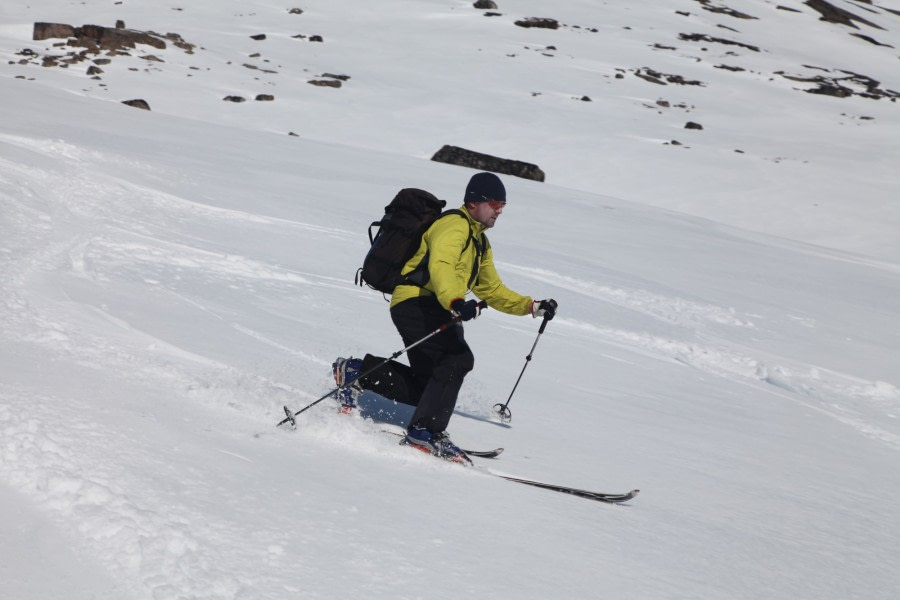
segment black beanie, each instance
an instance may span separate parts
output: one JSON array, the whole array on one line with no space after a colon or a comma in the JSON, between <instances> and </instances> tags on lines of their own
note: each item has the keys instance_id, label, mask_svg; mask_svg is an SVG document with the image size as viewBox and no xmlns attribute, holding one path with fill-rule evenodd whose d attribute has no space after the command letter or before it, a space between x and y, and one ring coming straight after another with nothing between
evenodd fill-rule
<instances>
[{"instance_id":1,"label":"black beanie","mask_svg":"<svg viewBox=\"0 0 900 600\"><path fill-rule=\"evenodd\" d=\"M494 200L506 202L506 196L505 187L497 175L487 172L481 172L472 176L467 186L465 196L464 202L484 202Z\"/></svg>"}]
</instances>

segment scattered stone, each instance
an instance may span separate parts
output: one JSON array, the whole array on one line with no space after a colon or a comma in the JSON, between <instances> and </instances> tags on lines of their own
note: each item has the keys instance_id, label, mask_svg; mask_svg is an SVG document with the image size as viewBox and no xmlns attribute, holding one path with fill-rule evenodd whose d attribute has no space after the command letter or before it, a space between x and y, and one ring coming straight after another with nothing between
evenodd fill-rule
<instances>
[{"instance_id":1,"label":"scattered stone","mask_svg":"<svg viewBox=\"0 0 900 600\"><path fill-rule=\"evenodd\" d=\"M338 88L342 87L342 83L340 80L328 79L318 79L316 80L310 80L306 83L317 86L322 87L327 87Z\"/></svg>"},{"instance_id":2,"label":"scattered stone","mask_svg":"<svg viewBox=\"0 0 900 600\"><path fill-rule=\"evenodd\" d=\"M323 36L319 35L313 35L309 37L309 41L312 42L324 42Z\"/></svg>"},{"instance_id":3,"label":"scattered stone","mask_svg":"<svg viewBox=\"0 0 900 600\"><path fill-rule=\"evenodd\" d=\"M741 67L733 66L732 66L721 64L723 65L715 65L714 68L722 69L731 71L736 72L741 72L747 70Z\"/></svg>"},{"instance_id":4,"label":"scattered stone","mask_svg":"<svg viewBox=\"0 0 900 600\"><path fill-rule=\"evenodd\" d=\"M76 41L75 45L70 41L69 46L78 46L83 45L88 47L94 44L105 50L120 50L124 48L134 49L137 44L148 45L162 50L167 47L166 42L158 36L149 32L112 28L94 25L84 25L75 29Z\"/></svg>"},{"instance_id":5,"label":"scattered stone","mask_svg":"<svg viewBox=\"0 0 900 600\"><path fill-rule=\"evenodd\" d=\"M581 101L586 102L592 102L592 100L589 96L585 95L580 98Z\"/></svg>"},{"instance_id":6,"label":"scattered stone","mask_svg":"<svg viewBox=\"0 0 900 600\"><path fill-rule=\"evenodd\" d=\"M183 50L188 54L193 54L193 50L196 46L187 42L178 34L174 33L167 33L164 37L172 41L173 45Z\"/></svg>"},{"instance_id":7,"label":"scattered stone","mask_svg":"<svg viewBox=\"0 0 900 600\"><path fill-rule=\"evenodd\" d=\"M680 85L693 85L705 87L705 83L697 80L685 80L681 75L665 74L646 67L642 69L638 69L635 73L636 76L649 82L661 85L667 85L667 82Z\"/></svg>"},{"instance_id":8,"label":"scattered stone","mask_svg":"<svg viewBox=\"0 0 900 600\"><path fill-rule=\"evenodd\" d=\"M258 70L264 73L273 74L277 74L277 71L268 69L263 69L255 65L247 63L246 63L242 65L245 66L243 67L253 70Z\"/></svg>"},{"instance_id":9,"label":"scattered stone","mask_svg":"<svg viewBox=\"0 0 900 600\"><path fill-rule=\"evenodd\" d=\"M59 66L65 69L68 65L86 60L88 54L98 54L105 50L108 57L119 56L131 56L126 50L136 48L137 44L149 45L163 51L167 46L166 39L189 54L193 53L194 45L186 42L178 34L170 33L163 35L150 31L141 31L126 29L123 21L117 20L115 28L93 25L84 25L77 28L67 24L36 22L33 29L33 39L40 40L61 37L66 38L65 42L55 43L54 47L84 48L79 52L69 52L68 57L45 57L42 62L46 66ZM165 62L157 56L140 57L149 61ZM101 62L95 58L95 64L109 64L108 58Z\"/></svg>"},{"instance_id":10,"label":"scattered stone","mask_svg":"<svg viewBox=\"0 0 900 600\"><path fill-rule=\"evenodd\" d=\"M288 10L289 14L294 14L298 15L303 14L303 10L299 8L293 8Z\"/></svg>"},{"instance_id":11,"label":"scattered stone","mask_svg":"<svg viewBox=\"0 0 900 600\"><path fill-rule=\"evenodd\" d=\"M560 24L555 19L549 18L530 17L522 20L515 21L515 25L525 28L533 28L558 29Z\"/></svg>"},{"instance_id":12,"label":"scattered stone","mask_svg":"<svg viewBox=\"0 0 900 600\"><path fill-rule=\"evenodd\" d=\"M342 81L348 81L351 77L347 75L334 74L328 73L324 73L320 76L322 77L336 79Z\"/></svg>"},{"instance_id":13,"label":"scattered stone","mask_svg":"<svg viewBox=\"0 0 900 600\"><path fill-rule=\"evenodd\" d=\"M758 19L752 16L724 6L710 6L711 0L695 0L702 5L703 9L715 13L724 14L741 19Z\"/></svg>"},{"instance_id":14,"label":"scattered stone","mask_svg":"<svg viewBox=\"0 0 900 600\"><path fill-rule=\"evenodd\" d=\"M894 48L894 46L885 43L881 43L869 36L863 34L857 33L851 33L850 35L857 37L872 44L877 46L881 46L890 48Z\"/></svg>"},{"instance_id":15,"label":"scattered stone","mask_svg":"<svg viewBox=\"0 0 900 600\"><path fill-rule=\"evenodd\" d=\"M86 74L89 76L99 75L103 73L104 71L97 66L93 65L89 67L88 68Z\"/></svg>"},{"instance_id":16,"label":"scattered stone","mask_svg":"<svg viewBox=\"0 0 900 600\"><path fill-rule=\"evenodd\" d=\"M805 4L811 7L823 16L819 20L843 25L858 29L854 21L867 25L876 29L883 30L883 28L844 9L835 6L824 0L806 0Z\"/></svg>"},{"instance_id":17,"label":"scattered stone","mask_svg":"<svg viewBox=\"0 0 900 600\"><path fill-rule=\"evenodd\" d=\"M37 41L56 38L66 38L75 37L75 28L67 24L40 22L35 22L33 28L33 40Z\"/></svg>"},{"instance_id":18,"label":"scattered stone","mask_svg":"<svg viewBox=\"0 0 900 600\"><path fill-rule=\"evenodd\" d=\"M250 38L257 41L262 41L267 39L267 38L266 34L254 34L256 35L251 35Z\"/></svg>"},{"instance_id":19,"label":"scattered stone","mask_svg":"<svg viewBox=\"0 0 900 600\"><path fill-rule=\"evenodd\" d=\"M445 145L430 159L433 161L514 176L542 182L545 180L545 174L540 168L533 164L509 159L500 158L450 145Z\"/></svg>"},{"instance_id":20,"label":"scattered stone","mask_svg":"<svg viewBox=\"0 0 900 600\"><path fill-rule=\"evenodd\" d=\"M230 95L222 99L225 101L236 103L241 103L246 101L246 99L240 96Z\"/></svg>"},{"instance_id":21,"label":"scattered stone","mask_svg":"<svg viewBox=\"0 0 900 600\"><path fill-rule=\"evenodd\" d=\"M647 69L648 73L644 73L639 70L635 72L636 76L646 81L657 84L662 85L668 85L663 81L654 75L652 75L658 72Z\"/></svg>"},{"instance_id":22,"label":"scattered stone","mask_svg":"<svg viewBox=\"0 0 900 600\"><path fill-rule=\"evenodd\" d=\"M900 92L888 89L881 89L881 82L870 77L849 71L843 70L837 70L846 76L830 76L819 75L808 77L788 75L781 71L774 73L792 81L817 84L817 87L803 90L808 93L843 98L854 96L877 100L883 98L888 98L895 102L900 96ZM864 91L854 90L851 85Z\"/></svg>"},{"instance_id":23,"label":"scattered stone","mask_svg":"<svg viewBox=\"0 0 900 600\"><path fill-rule=\"evenodd\" d=\"M123 50L135 48L137 44L149 45L158 49L167 49L166 38L176 46L191 54L195 45L186 43L178 34L170 33L164 36L151 31L146 32L121 28L112 28L95 25L85 25L78 27L60 24L51 24L36 22L34 26L33 39L47 39L58 36L67 38L67 45L74 47L83 47L94 53L98 53L102 50L107 50L111 56L116 53L127 55Z\"/></svg>"},{"instance_id":24,"label":"scattered stone","mask_svg":"<svg viewBox=\"0 0 900 600\"><path fill-rule=\"evenodd\" d=\"M698 130L702 130L704 129L702 125L698 123L690 121L685 124L684 128L687 129Z\"/></svg>"},{"instance_id":25,"label":"scattered stone","mask_svg":"<svg viewBox=\"0 0 900 600\"><path fill-rule=\"evenodd\" d=\"M718 43L728 45L733 45L745 48L755 52L760 52L760 47L755 46L722 38L718 38L703 34L679 34L679 39L686 41L703 41L713 43Z\"/></svg>"},{"instance_id":26,"label":"scattered stone","mask_svg":"<svg viewBox=\"0 0 900 600\"><path fill-rule=\"evenodd\" d=\"M255 97L256 102L257 101L274 101L274 98L275 99L273 95L265 94L260 94Z\"/></svg>"},{"instance_id":27,"label":"scattered stone","mask_svg":"<svg viewBox=\"0 0 900 600\"><path fill-rule=\"evenodd\" d=\"M135 99L131 100L127 100L122 102L124 104L133 107L149 111L151 110L149 104L145 100L141 99Z\"/></svg>"},{"instance_id":28,"label":"scattered stone","mask_svg":"<svg viewBox=\"0 0 900 600\"><path fill-rule=\"evenodd\" d=\"M477 9L498 9L497 5L494 1L490 0L478 0L472 5Z\"/></svg>"}]
</instances>

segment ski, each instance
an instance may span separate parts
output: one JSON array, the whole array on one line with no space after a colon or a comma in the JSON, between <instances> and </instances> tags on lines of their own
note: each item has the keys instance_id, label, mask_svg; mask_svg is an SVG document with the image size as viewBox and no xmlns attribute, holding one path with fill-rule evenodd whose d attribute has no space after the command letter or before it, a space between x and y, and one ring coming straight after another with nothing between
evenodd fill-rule
<instances>
[{"instance_id":1,"label":"ski","mask_svg":"<svg viewBox=\"0 0 900 600\"><path fill-rule=\"evenodd\" d=\"M614 504L623 503L632 499L640 492L638 488L625 493L607 493L581 489L512 476L503 474L473 463L470 457L494 458L502 452L504 448L498 448L494 450L478 452L469 450L462 450L466 454L459 460L453 460L449 461L475 470L484 474L517 483L595 501ZM403 434L387 430L382 431L403 438ZM426 451L411 445L416 450Z\"/></svg>"},{"instance_id":2,"label":"ski","mask_svg":"<svg viewBox=\"0 0 900 600\"><path fill-rule=\"evenodd\" d=\"M473 463L470 457L495 458L505 449L497 448L489 451L482 451L462 450L465 454L464 460L450 461L475 470L482 473L516 483L527 485L555 492L595 501L614 504L625 503L637 496L640 490L634 489L625 493L607 493L581 489L503 474ZM403 437L402 433L386 430L381 431L399 437Z\"/></svg>"},{"instance_id":3,"label":"ski","mask_svg":"<svg viewBox=\"0 0 900 600\"><path fill-rule=\"evenodd\" d=\"M467 455L481 458L494 459L498 457L505 449L501 447L490 450L476 451L478 450L463 450Z\"/></svg>"},{"instance_id":4,"label":"ski","mask_svg":"<svg viewBox=\"0 0 900 600\"><path fill-rule=\"evenodd\" d=\"M623 503L632 499L637 496L640 490L634 489L625 493L605 493L575 488L553 484L501 474L487 469L478 469L493 476L501 478L505 480L582 498L607 503Z\"/></svg>"},{"instance_id":5,"label":"ski","mask_svg":"<svg viewBox=\"0 0 900 600\"><path fill-rule=\"evenodd\" d=\"M607 493L587 490L554 484L502 474L473 464L470 457L492 459L496 458L505 450L501 446L492 450L462 450L465 454L465 460L458 463L473 468L483 473L512 482L595 501L614 504L624 503L636 497L640 491L638 488L625 493ZM283 422L289 422L295 427L295 415L289 408L285 407L286 418ZM384 429L382 432L403 438L405 434Z\"/></svg>"}]
</instances>

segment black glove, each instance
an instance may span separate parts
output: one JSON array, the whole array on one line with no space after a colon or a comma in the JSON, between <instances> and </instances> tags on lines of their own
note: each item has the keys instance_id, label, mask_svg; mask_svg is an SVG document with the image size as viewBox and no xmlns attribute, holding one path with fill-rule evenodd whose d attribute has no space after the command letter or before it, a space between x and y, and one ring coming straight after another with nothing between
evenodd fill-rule
<instances>
[{"instance_id":1,"label":"black glove","mask_svg":"<svg viewBox=\"0 0 900 600\"><path fill-rule=\"evenodd\" d=\"M547 321L552 320L555 315L558 305L556 301L552 299L548 299L544 300L534 301L531 308L532 316L536 318L544 317Z\"/></svg>"},{"instance_id":2,"label":"black glove","mask_svg":"<svg viewBox=\"0 0 900 600\"><path fill-rule=\"evenodd\" d=\"M466 301L462 299L456 299L451 302L452 314L463 321L467 321L475 318L480 315L481 307L477 301L473 299Z\"/></svg>"}]
</instances>

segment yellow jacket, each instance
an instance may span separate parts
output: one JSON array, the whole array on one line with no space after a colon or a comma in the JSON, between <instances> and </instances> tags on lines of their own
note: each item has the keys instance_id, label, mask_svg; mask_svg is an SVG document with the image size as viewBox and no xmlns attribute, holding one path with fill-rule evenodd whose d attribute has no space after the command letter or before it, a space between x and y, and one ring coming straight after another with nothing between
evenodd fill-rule
<instances>
[{"instance_id":1,"label":"yellow jacket","mask_svg":"<svg viewBox=\"0 0 900 600\"><path fill-rule=\"evenodd\" d=\"M484 233L486 227L472 219L464 206L460 209L465 218L458 215L449 215L438 219L425 232L417 252L404 266L400 273L408 275L421 265L427 264L427 280L422 286L403 284L397 286L392 293L391 307L411 298L436 295L441 306L450 310L450 303L457 298L465 298L466 293L471 290L480 300L486 301L489 307L512 315L526 315L530 313L532 298L515 292L504 285L494 266L492 250Z\"/></svg>"}]
</instances>

